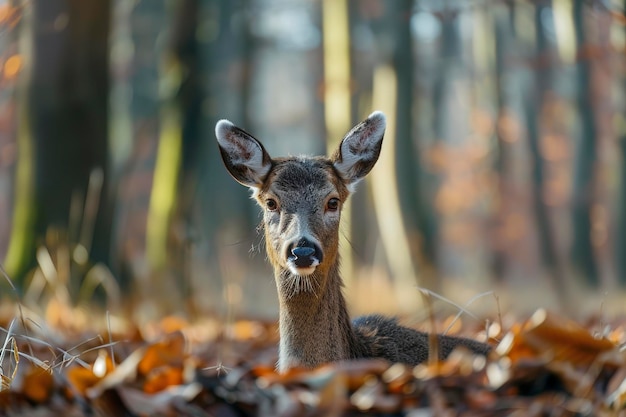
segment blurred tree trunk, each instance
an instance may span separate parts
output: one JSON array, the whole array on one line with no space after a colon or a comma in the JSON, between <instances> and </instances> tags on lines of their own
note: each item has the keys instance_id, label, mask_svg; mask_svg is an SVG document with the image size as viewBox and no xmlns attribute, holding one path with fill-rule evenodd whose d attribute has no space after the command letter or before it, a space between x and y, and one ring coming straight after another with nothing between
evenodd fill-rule
<instances>
[{"instance_id":1,"label":"blurred tree trunk","mask_svg":"<svg viewBox=\"0 0 626 417\"><path fill-rule=\"evenodd\" d=\"M459 16L454 12L447 12L442 14L441 18L442 22L442 30L438 69L435 82L433 95L435 139L445 141L451 138L451 127L449 121L449 113L451 109L448 106L450 102L451 92L457 75L462 69L461 46L461 42L459 30Z\"/></svg>"},{"instance_id":2,"label":"blurred tree trunk","mask_svg":"<svg viewBox=\"0 0 626 417\"><path fill-rule=\"evenodd\" d=\"M199 0L184 0L171 4L173 18L169 23L169 40L160 58L160 85L168 88L161 88L160 135L148 218L147 239L147 252L153 271L158 272L158 294L163 295L161 305L167 305L176 312L182 301L171 296L176 293L186 299L190 295L189 246L194 237L191 219L195 199L199 165L202 155L200 151L201 141L200 126L201 112L204 92L202 87L197 35L199 16Z\"/></svg>"},{"instance_id":3,"label":"blurred tree trunk","mask_svg":"<svg viewBox=\"0 0 626 417\"><path fill-rule=\"evenodd\" d=\"M187 248L202 252L202 285L210 288L210 292L202 292L203 298L194 293L192 308L197 311L215 310L225 306L228 301L223 292L228 284L240 285L237 281L241 268L225 268L225 259L235 256L244 260L261 251L259 244L263 236L255 228L259 221L258 208L250 199L247 190L232 179L224 168L215 138L214 127L219 119L226 118L248 131L255 131L248 114L251 76L254 72L254 43L249 27L253 18L251 0L226 1L222 0L200 0L196 32L197 54L203 98L199 110L199 130L202 142L199 146L203 166L198 166L191 224L193 234ZM196 281L189 290L194 291L199 285ZM263 256L258 256L259 265L263 266Z\"/></svg>"},{"instance_id":4,"label":"blurred tree trunk","mask_svg":"<svg viewBox=\"0 0 626 417\"><path fill-rule=\"evenodd\" d=\"M28 129L32 139L34 154L34 203L35 211L33 246L25 248L24 259L13 273L19 279L34 263L35 247L44 243L44 236L53 229L59 232L48 236L56 243L67 239L70 222L81 223L77 242L86 248L91 262L109 263L111 219L112 208L109 196L107 148L108 130L108 33L110 17L110 0L81 1L35 0L32 4L32 66L26 90ZM85 208L80 214L83 219L69 219L72 199L77 197ZM93 172L99 173L92 177L92 191L102 191L90 194L89 201L85 201L88 194L90 177ZM33 232L22 231L25 235Z\"/></svg>"},{"instance_id":5,"label":"blurred tree trunk","mask_svg":"<svg viewBox=\"0 0 626 417\"><path fill-rule=\"evenodd\" d=\"M348 0L323 0L321 4L324 88L323 92L324 112L324 119L326 130L326 153L331 154L338 147L343 137L352 127L353 121L353 111L351 86L353 73L350 26L353 21L350 11ZM342 260L342 266L343 278L347 288L352 288L356 274L355 269L357 265L350 245L351 241L357 239L356 228L352 220L355 214L354 205L357 199L351 198L345 205L342 216L345 232L340 238L340 244L339 255Z\"/></svg>"},{"instance_id":6,"label":"blurred tree trunk","mask_svg":"<svg viewBox=\"0 0 626 417\"><path fill-rule=\"evenodd\" d=\"M553 223L550 218L550 211L545 198L546 190L545 181L544 162L541 151L541 125L539 121L540 111L544 106L546 95L552 88L553 71L552 67L554 53L547 37L542 15L543 9L550 5L536 5L535 14L535 22L537 41L537 54L542 57L535 70L535 86L525 98L525 107L526 123L533 167L532 175L533 181L532 187L535 216L541 259L548 273L562 307L567 307L565 304L567 287L565 283L565 274L558 257L557 240Z\"/></svg>"},{"instance_id":7,"label":"blurred tree trunk","mask_svg":"<svg viewBox=\"0 0 626 417\"><path fill-rule=\"evenodd\" d=\"M411 28L411 20L414 2L410 0L392 2L391 13L395 37L393 59L397 75L396 156L396 175L398 179L398 189L404 221L410 241L414 264L417 268L419 285L434 291L440 290L436 266L436 222L431 203L432 199L428 197L422 187L426 174L422 162L421 150L414 132L414 98L415 94L414 81L416 68ZM421 239L415 236L421 234Z\"/></svg>"},{"instance_id":8,"label":"blurred tree trunk","mask_svg":"<svg viewBox=\"0 0 626 417\"><path fill-rule=\"evenodd\" d=\"M585 282L593 286L598 286L598 270L592 242L592 225L591 212L594 199L594 169L597 155L596 144L596 125L593 104L593 99L591 75L591 63L584 56L577 62L577 74L578 80L576 84L579 89L577 100L581 133L575 166L573 208L573 232L572 263L582 275ZM587 41L584 16L585 6L583 0L574 0L574 23L576 34L576 43L580 51Z\"/></svg>"},{"instance_id":9,"label":"blurred tree trunk","mask_svg":"<svg viewBox=\"0 0 626 417\"><path fill-rule=\"evenodd\" d=\"M377 37L378 44L382 52L376 62L372 76L372 109L383 111L387 117L387 126L384 149L378 161L379 173L369 179L371 194L378 231L378 241L383 251L392 280L395 297L396 309L403 311L412 311L420 301L418 293L409 290L417 285L433 289L432 283L427 282L426 268L418 274L416 269L420 263L420 247L411 244L411 230L415 230L415 224L407 228L405 211L402 207L402 202L416 202L405 193L415 192L413 172L414 157L412 132L413 86L413 59L410 26L412 11L412 1L388 2L374 16L379 17L368 22ZM363 201L358 203L366 206L367 202ZM398 146L406 152L399 151ZM362 207L359 212L364 213Z\"/></svg>"},{"instance_id":10,"label":"blurred tree trunk","mask_svg":"<svg viewBox=\"0 0 626 417\"><path fill-rule=\"evenodd\" d=\"M350 240L345 236L339 247L350 249L354 264L358 269L371 267L380 251L385 249L380 232L380 225L376 218L375 199L373 188L360 186L357 192L350 196L350 207L358 207L358 210L351 210L349 219L343 219L344 227L348 225L348 221L353 225L368 224L373 226L368 228L360 227L350 227ZM374 76L377 66L386 64L385 59L389 57L388 48L375 59L367 60L366 55L361 48L355 48L353 43L350 52L350 70L352 90L351 102L352 122L359 121L375 110L385 111L378 108L379 104L374 102ZM391 14L387 7L390 3L384 5L361 2L348 1L349 32L355 34L368 31L371 35L370 41L374 46L379 44L379 34L391 25ZM375 7L378 13L372 14L369 7ZM327 152L333 152L329 143L326 147ZM373 184L373 177L368 177L368 183ZM323 78L319 81L325 85L328 81ZM347 271L360 275L360 270L355 271ZM357 285L364 281L353 281ZM326 27L332 29L332 25Z\"/></svg>"},{"instance_id":11,"label":"blurred tree trunk","mask_svg":"<svg viewBox=\"0 0 626 417\"><path fill-rule=\"evenodd\" d=\"M5 64L2 90L0 90L0 149L6 149L5 146L14 146L18 140L18 123L21 112L18 108L18 83L23 80L27 71L22 65L21 71L7 74L6 69L6 62L15 52L19 50L18 45L25 21L21 16L15 3L11 1L4 3L5 18L0 19L0 31L3 35L0 39L0 56ZM0 194L4 197L0 202L0 236L4 237L0 242L0 264L7 260L10 240L8 237L15 222L11 220L12 211L17 205L17 195L26 191L30 188L27 183L22 191L18 191L21 187L17 184L16 173L16 160L4 158L0 165ZM18 157L22 157L21 150Z\"/></svg>"},{"instance_id":12,"label":"blurred tree trunk","mask_svg":"<svg viewBox=\"0 0 626 417\"><path fill-rule=\"evenodd\" d=\"M116 256L119 266L118 279L124 289L134 285L138 294L152 299L153 282L147 267L146 257L148 228L146 217L149 211L151 186L154 176L154 160L160 129L160 95L159 70L165 45L163 41L168 19L164 2L130 2L126 0L115 0L114 7L115 18L113 22L111 58L112 62L111 121L112 134L111 139L113 160L120 183L116 216Z\"/></svg>"},{"instance_id":13,"label":"blurred tree trunk","mask_svg":"<svg viewBox=\"0 0 626 417\"><path fill-rule=\"evenodd\" d=\"M15 103L15 113L17 117L15 128L16 145L18 150L15 165L15 175L11 189L13 197L11 212L11 217L8 221L11 232L10 237L6 243L7 247L6 255L3 260L3 266L10 277L17 281L22 279L24 274L30 266L34 264L32 252L34 245L34 232L33 227L35 207L33 203L34 185L34 161L32 137L30 132L29 119L28 96L30 89L32 74L32 46L34 34L32 23L32 12L30 15L22 16L17 20L14 32L8 31L8 27L1 28L16 36L16 45L24 45L31 50L30 54L17 48L21 55L24 65L21 71L15 74L16 80L14 99ZM16 5L12 4L13 12L17 13Z\"/></svg>"},{"instance_id":14,"label":"blurred tree trunk","mask_svg":"<svg viewBox=\"0 0 626 417\"><path fill-rule=\"evenodd\" d=\"M188 221L197 183L198 171L201 156L200 152L202 139L200 124L202 105L205 95L203 86L199 55L199 46L196 34L198 29L199 7L199 0L184 0L176 3L176 16L173 26L170 44L171 52L178 63L182 78L174 99L182 111L182 138L181 173L179 184L179 194L181 198L178 204L182 216Z\"/></svg>"},{"instance_id":15,"label":"blurred tree trunk","mask_svg":"<svg viewBox=\"0 0 626 417\"><path fill-rule=\"evenodd\" d=\"M442 31L439 42L436 70L432 95L432 108L433 114L432 129L434 133L434 148L440 146L444 149L455 144L461 137L453 130L457 127L450 122L450 114L456 110L450 107L454 100L454 88L463 65L462 58L460 53L461 43L458 24L459 20L457 11L445 11L437 17L441 19ZM420 229L422 236L422 246L427 249L426 256L441 270L442 266L437 258L440 247L439 234L440 220L443 224L446 220L437 213L434 204L435 196L446 177L447 166L443 172L430 172L424 171L420 183L421 188L420 205Z\"/></svg>"},{"instance_id":16,"label":"blurred tree trunk","mask_svg":"<svg viewBox=\"0 0 626 417\"><path fill-rule=\"evenodd\" d=\"M223 166L214 135L214 126L218 119L227 118L246 130L253 130L247 113L252 61L250 53L254 46L249 27L252 4L251 0L228 1L210 0L204 2L205 13L204 30L209 27L215 30L210 39L202 45L204 75L207 95L204 109L210 111L203 119L203 130L205 137L208 158L203 175L201 208L205 211L200 218L200 226L213 245L218 243L220 233L234 233L237 238L243 233L247 234L246 239L255 240L249 233L254 229L257 219L258 210L250 201L246 192L232 180ZM221 204L215 204L215 190L221 190L220 196Z\"/></svg>"},{"instance_id":17,"label":"blurred tree trunk","mask_svg":"<svg viewBox=\"0 0 626 417\"><path fill-rule=\"evenodd\" d=\"M495 39L496 100L497 114L496 144L495 167L498 177L498 203L496 217L496 229L495 236L505 222L507 211L506 203L510 186L511 167L514 156L512 152L511 145L503 135L502 129L498 128L513 110L510 98L507 89L511 89L507 68L507 62L511 49L514 45L513 21L514 5L509 2L506 6L506 13L497 11L493 12ZM506 249L499 243L500 239L496 237L496 243L493 247L492 271L496 281L501 282L506 272Z\"/></svg>"},{"instance_id":18,"label":"blurred tree trunk","mask_svg":"<svg viewBox=\"0 0 626 417\"><path fill-rule=\"evenodd\" d=\"M624 248L626 248L626 135L622 133L621 138L618 138L622 164L621 165L620 192L618 203L617 222L616 241L614 255L616 263L617 280L621 286L626 286L626 256L624 256Z\"/></svg>"},{"instance_id":19,"label":"blurred tree trunk","mask_svg":"<svg viewBox=\"0 0 626 417\"><path fill-rule=\"evenodd\" d=\"M170 263L175 273L175 277L182 289L183 300L188 303L193 313L198 313L194 300L191 266L193 245L198 242L200 234L198 229L202 227L197 218L198 202L198 188L202 173L202 164L205 160L206 144L203 127L203 107L207 94L203 78L206 74L198 33L201 15L201 0L184 0L175 4L176 10L170 38L169 51L181 75L180 84L171 100L180 115L181 131L181 151L180 170L175 198L175 207L170 229L169 242Z\"/></svg>"},{"instance_id":20,"label":"blurred tree trunk","mask_svg":"<svg viewBox=\"0 0 626 417\"><path fill-rule=\"evenodd\" d=\"M621 188L620 193L620 198L618 204L618 210L617 223L618 229L616 235L616 242L614 255L616 262L616 268L618 281L622 286L626 286L626 256L624 256L624 248L626 248L626 131L622 127L622 131L618 133L622 135L618 140L621 153L621 173L620 184ZM623 75L620 81L623 86L622 91L626 91L626 81ZM622 124L625 120L626 109L622 108ZM623 14L626 15L626 2L624 2ZM626 32L626 25L623 30Z\"/></svg>"}]
</instances>

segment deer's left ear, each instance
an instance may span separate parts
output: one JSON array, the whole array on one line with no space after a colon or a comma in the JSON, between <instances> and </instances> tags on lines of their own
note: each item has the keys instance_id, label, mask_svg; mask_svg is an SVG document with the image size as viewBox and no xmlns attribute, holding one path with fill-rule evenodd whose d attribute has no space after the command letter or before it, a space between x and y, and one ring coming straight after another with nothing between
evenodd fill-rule
<instances>
[{"instance_id":1,"label":"deer's left ear","mask_svg":"<svg viewBox=\"0 0 626 417\"><path fill-rule=\"evenodd\" d=\"M386 126L386 117L382 112L376 111L371 114L368 118L354 127L344 138L339 147L331 158L335 167L351 190L352 190L355 184L369 173L377 161L380 154L383 139Z\"/></svg>"}]
</instances>

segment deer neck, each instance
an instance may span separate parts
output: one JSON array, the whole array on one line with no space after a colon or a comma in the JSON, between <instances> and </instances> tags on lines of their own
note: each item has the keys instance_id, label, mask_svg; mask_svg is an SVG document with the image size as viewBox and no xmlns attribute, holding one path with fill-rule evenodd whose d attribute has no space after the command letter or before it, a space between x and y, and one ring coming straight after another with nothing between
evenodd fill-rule
<instances>
[{"instance_id":1,"label":"deer neck","mask_svg":"<svg viewBox=\"0 0 626 417\"><path fill-rule=\"evenodd\" d=\"M308 277L294 277L290 271L279 268L275 269L280 307L279 329L280 333L279 357L278 370L283 371L293 367L302 367L311 368L329 362L354 357L355 347L358 342L350 321L342 291L343 285L337 260L329 269L325 276L320 270ZM301 284L303 289L307 284L311 290L294 292L291 280L301 280L303 279L312 280L305 284Z\"/></svg>"}]
</instances>

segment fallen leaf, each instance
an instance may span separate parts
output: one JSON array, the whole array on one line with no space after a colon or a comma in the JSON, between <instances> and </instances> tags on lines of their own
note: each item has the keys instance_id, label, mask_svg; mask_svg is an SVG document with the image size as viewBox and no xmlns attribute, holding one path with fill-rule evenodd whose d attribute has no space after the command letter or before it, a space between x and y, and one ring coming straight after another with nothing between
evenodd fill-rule
<instances>
[{"instance_id":1,"label":"fallen leaf","mask_svg":"<svg viewBox=\"0 0 626 417\"><path fill-rule=\"evenodd\" d=\"M599 354L617 348L613 342L603 337L596 338L585 328L573 321L559 316L544 309L538 309L524 325L521 335L526 345L530 347L537 353L551 355L554 360L560 360L588 364L594 361Z\"/></svg>"},{"instance_id":2,"label":"fallen leaf","mask_svg":"<svg viewBox=\"0 0 626 417\"><path fill-rule=\"evenodd\" d=\"M138 371L143 375L147 375L152 369L167 365L178 365L182 366L183 361L186 356L185 351L186 342L184 335L180 332L176 332L165 336L164 340L152 344L146 348L144 356L138 365Z\"/></svg>"},{"instance_id":3,"label":"fallen leaf","mask_svg":"<svg viewBox=\"0 0 626 417\"><path fill-rule=\"evenodd\" d=\"M148 394L152 394L163 390L168 387L175 385L181 385L183 382L183 372L182 368L169 366L163 366L153 370L146 376L146 380L143 387L144 391Z\"/></svg>"},{"instance_id":4,"label":"fallen leaf","mask_svg":"<svg viewBox=\"0 0 626 417\"><path fill-rule=\"evenodd\" d=\"M49 399L53 388L53 377L51 371L38 366L31 366L27 373L24 376L22 392L29 400L38 403L43 403Z\"/></svg>"},{"instance_id":5,"label":"fallen leaf","mask_svg":"<svg viewBox=\"0 0 626 417\"><path fill-rule=\"evenodd\" d=\"M104 377L115 369L115 367L107 351L103 349L100 349L98 357L92 366L87 368L77 365L67 370L67 377L69 381L81 395L87 395L87 391L101 381Z\"/></svg>"},{"instance_id":6,"label":"fallen leaf","mask_svg":"<svg viewBox=\"0 0 626 417\"><path fill-rule=\"evenodd\" d=\"M86 389L87 396L92 399L96 398L103 394L106 390L123 384L135 380L137 376L137 371L138 365L145 355L145 346L136 350L127 357L123 362L116 366L114 370L109 373L96 384L92 384L91 388Z\"/></svg>"}]
</instances>

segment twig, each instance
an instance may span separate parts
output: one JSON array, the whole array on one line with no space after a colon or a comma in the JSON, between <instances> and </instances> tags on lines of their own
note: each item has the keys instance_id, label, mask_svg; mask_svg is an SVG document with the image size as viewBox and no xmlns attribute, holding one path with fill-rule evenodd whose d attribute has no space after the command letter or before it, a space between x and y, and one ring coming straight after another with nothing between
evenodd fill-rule
<instances>
[{"instance_id":1,"label":"twig","mask_svg":"<svg viewBox=\"0 0 626 417\"><path fill-rule=\"evenodd\" d=\"M447 333L461 316L464 312L470 314L473 318L477 317L468 312L464 309L461 309L449 325L444 331L443 334L447 334ZM464 307L469 307L474 301L483 297L484 296L488 295L493 294L493 291L488 291L477 295L473 297L467 302L465 303Z\"/></svg>"},{"instance_id":2,"label":"twig","mask_svg":"<svg viewBox=\"0 0 626 417\"><path fill-rule=\"evenodd\" d=\"M438 346L438 337L437 335L435 318L433 308L432 297L433 293L426 289L420 288L420 292L423 298L425 306L427 307L430 321L429 343L428 358L428 365L437 365L439 357Z\"/></svg>"}]
</instances>

